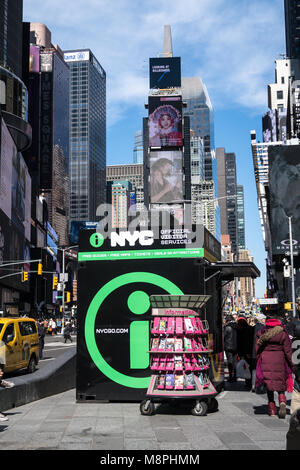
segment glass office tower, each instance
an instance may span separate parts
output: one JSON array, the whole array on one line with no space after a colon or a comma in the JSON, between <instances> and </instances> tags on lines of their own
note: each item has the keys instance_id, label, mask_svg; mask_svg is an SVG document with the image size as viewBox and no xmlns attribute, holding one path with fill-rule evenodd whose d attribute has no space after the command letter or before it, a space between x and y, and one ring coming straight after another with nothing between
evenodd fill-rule
<instances>
[{"instance_id":1,"label":"glass office tower","mask_svg":"<svg viewBox=\"0 0 300 470\"><path fill-rule=\"evenodd\" d=\"M65 51L64 57L70 68L70 158L69 162L70 188L70 221L96 221L96 211L98 206L106 201L106 73L90 50L86 49L79 51Z\"/></svg>"},{"instance_id":2,"label":"glass office tower","mask_svg":"<svg viewBox=\"0 0 300 470\"><path fill-rule=\"evenodd\" d=\"M0 65L7 68L20 78L22 77L22 28L23 6L23 0L1 0L0 3Z\"/></svg>"},{"instance_id":3,"label":"glass office tower","mask_svg":"<svg viewBox=\"0 0 300 470\"><path fill-rule=\"evenodd\" d=\"M133 159L133 163L136 164L142 164L143 162L143 151L144 153L143 144L143 132L141 131L137 131L134 136L134 142Z\"/></svg>"},{"instance_id":4,"label":"glass office tower","mask_svg":"<svg viewBox=\"0 0 300 470\"><path fill-rule=\"evenodd\" d=\"M200 77L183 78L182 79L182 90L183 100L187 105L184 109L184 115L190 117L190 126L196 135L202 138L204 142L205 162L204 160L205 180L208 181L213 180L213 163L214 137L214 114L212 105L207 90Z\"/></svg>"},{"instance_id":5,"label":"glass office tower","mask_svg":"<svg viewBox=\"0 0 300 470\"><path fill-rule=\"evenodd\" d=\"M286 41L286 53L288 58L293 59L300 59L300 0L284 0L285 8L285 19Z\"/></svg>"}]
</instances>

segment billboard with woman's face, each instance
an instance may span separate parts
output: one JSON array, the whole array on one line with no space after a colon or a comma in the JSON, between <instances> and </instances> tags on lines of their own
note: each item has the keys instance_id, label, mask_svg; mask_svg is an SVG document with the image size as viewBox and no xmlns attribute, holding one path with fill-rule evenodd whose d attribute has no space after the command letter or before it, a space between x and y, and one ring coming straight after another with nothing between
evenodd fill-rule
<instances>
[{"instance_id":1,"label":"billboard with woman's face","mask_svg":"<svg viewBox=\"0 0 300 470\"><path fill-rule=\"evenodd\" d=\"M180 96L164 97L151 97L149 99L149 118L148 122L149 128L149 147L163 148L182 147L183 145L182 120L182 99Z\"/></svg>"},{"instance_id":2,"label":"billboard with woman's face","mask_svg":"<svg viewBox=\"0 0 300 470\"><path fill-rule=\"evenodd\" d=\"M150 166L150 204L163 203L174 203L174 201L182 201L183 197L183 174L182 151L159 151L155 152L150 152L150 156L149 160Z\"/></svg>"}]
</instances>

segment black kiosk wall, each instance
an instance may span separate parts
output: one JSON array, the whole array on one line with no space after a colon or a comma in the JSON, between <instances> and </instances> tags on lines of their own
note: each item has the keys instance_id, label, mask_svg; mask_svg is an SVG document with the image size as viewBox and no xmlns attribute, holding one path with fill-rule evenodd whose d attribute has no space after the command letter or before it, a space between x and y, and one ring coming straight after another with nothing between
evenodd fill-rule
<instances>
[{"instance_id":1,"label":"black kiosk wall","mask_svg":"<svg viewBox=\"0 0 300 470\"><path fill-rule=\"evenodd\" d=\"M177 233L175 240L185 237L182 244L163 245L162 239L152 240L151 231L117 234L110 234L110 238L105 238L94 230L82 230L80 234L78 284L78 326L76 392L77 401L107 400L112 401L139 401L143 399L150 382L151 374L149 363L149 324L151 316L149 295L184 294L212 294L206 308L206 315L214 340L214 362L215 382L223 379L220 375L220 352L222 355L221 336L221 297L214 278L205 285L205 249L188 242L189 235Z\"/></svg>"}]
</instances>

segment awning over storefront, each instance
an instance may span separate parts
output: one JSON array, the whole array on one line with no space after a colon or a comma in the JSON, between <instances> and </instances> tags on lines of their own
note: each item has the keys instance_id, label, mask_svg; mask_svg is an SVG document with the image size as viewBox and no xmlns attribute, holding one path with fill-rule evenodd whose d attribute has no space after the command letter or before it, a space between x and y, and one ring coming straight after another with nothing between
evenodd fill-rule
<instances>
[{"instance_id":1,"label":"awning over storefront","mask_svg":"<svg viewBox=\"0 0 300 470\"><path fill-rule=\"evenodd\" d=\"M254 263L250 262L232 262L234 263L226 262L216 262L210 264L206 269L206 281L210 277L218 275L221 280L226 281L231 281L235 278L248 277L255 279L260 276L260 272Z\"/></svg>"}]
</instances>

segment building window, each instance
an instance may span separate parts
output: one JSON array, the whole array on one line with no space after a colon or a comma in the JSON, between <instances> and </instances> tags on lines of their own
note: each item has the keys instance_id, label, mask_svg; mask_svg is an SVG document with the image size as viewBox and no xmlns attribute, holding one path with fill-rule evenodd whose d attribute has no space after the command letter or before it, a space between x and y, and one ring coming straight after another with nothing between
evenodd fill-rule
<instances>
[{"instance_id":1,"label":"building window","mask_svg":"<svg viewBox=\"0 0 300 470\"><path fill-rule=\"evenodd\" d=\"M280 100L278 99L283 99L283 91L281 90L282 91L277 91L277 99Z\"/></svg>"}]
</instances>

